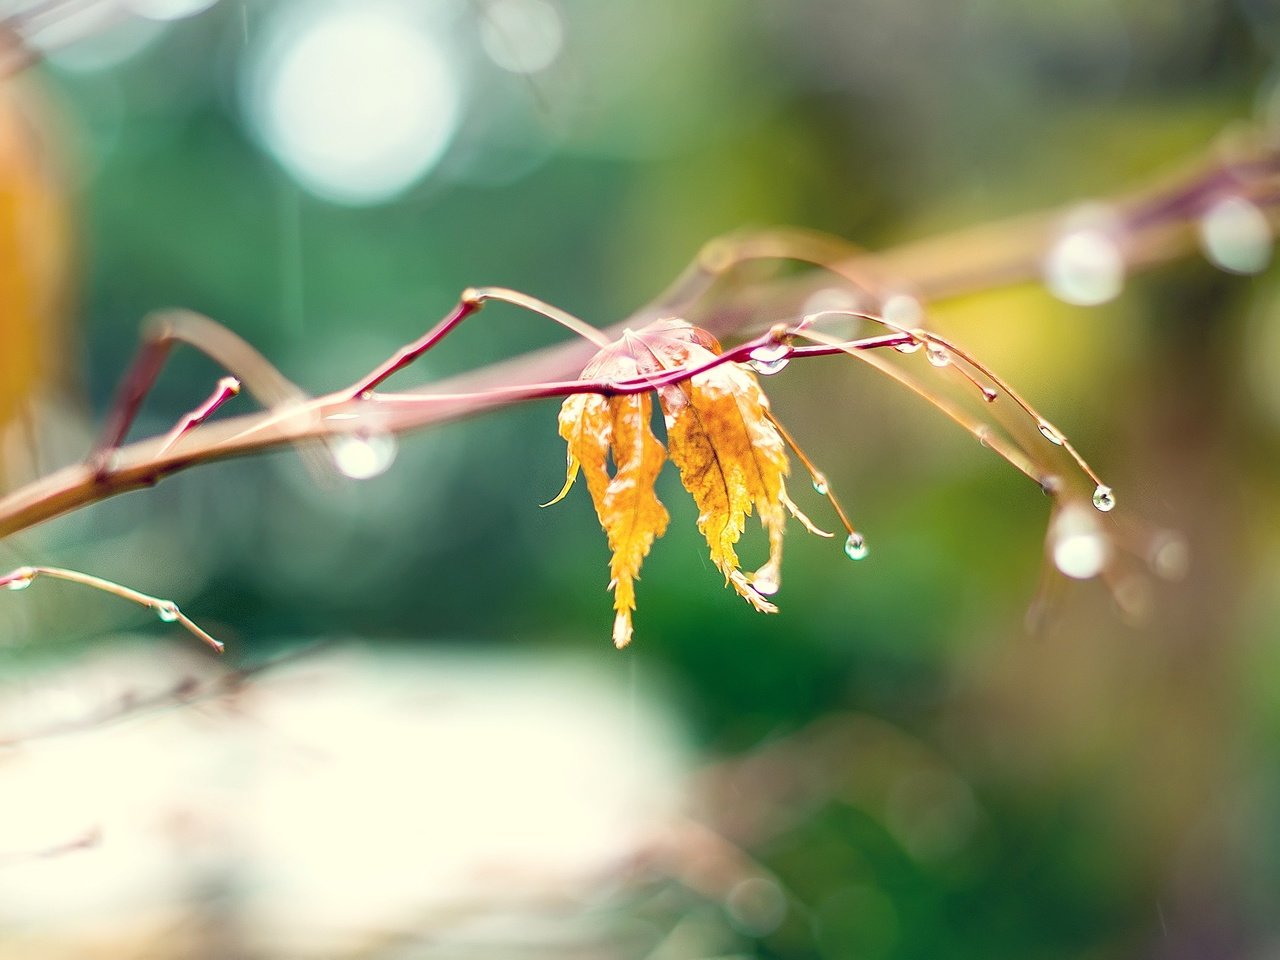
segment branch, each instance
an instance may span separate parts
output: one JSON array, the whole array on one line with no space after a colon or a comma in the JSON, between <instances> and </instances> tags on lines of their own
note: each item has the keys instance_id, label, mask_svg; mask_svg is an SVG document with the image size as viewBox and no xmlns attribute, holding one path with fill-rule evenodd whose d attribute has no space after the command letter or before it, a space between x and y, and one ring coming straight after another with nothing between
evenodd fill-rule
<instances>
[{"instance_id":1,"label":"branch","mask_svg":"<svg viewBox=\"0 0 1280 960\"><path fill-rule=\"evenodd\" d=\"M363 431L399 433L445 423L518 403L581 392L616 392L619 388L575 380L595 350L597 344L580 340L541 350L402 394L380 397L374 405L348 388L257 414L196 426L171 445L163 436L119 447L104 467L75 465L46 476L0 499L0 539L30 528L52 518L130 490L151 486L168 476L202 463ZM870 299L877 311L891 295L906 290L923 302L1039 279L1071 226L1072 207L916 243L878 254L855 254L837 262L822 262L823 252L795 258L820 263L831 273L750 287L736 296L708 297L709 288L744 259L777 258L777 245L762 244L726 264L722 251L735 249L734 239L719 242L720 263L708 264L706 255L664 296L603 333L610 339L662 316L680 316L697 322L719 336L740 336L782 317L796 317L805 298L832 285L832 273L850 290ZM1194 245L1196 224L1218 198L1237 197L1252 203L1274 220L1280 207L1280 150L1260 142L1236 145L1230 157L1220 148L1182 175L1112 201L1104 239L1114 245L1124 271L1144 269L1187 253Z\"/></svg>"}]
</instances>

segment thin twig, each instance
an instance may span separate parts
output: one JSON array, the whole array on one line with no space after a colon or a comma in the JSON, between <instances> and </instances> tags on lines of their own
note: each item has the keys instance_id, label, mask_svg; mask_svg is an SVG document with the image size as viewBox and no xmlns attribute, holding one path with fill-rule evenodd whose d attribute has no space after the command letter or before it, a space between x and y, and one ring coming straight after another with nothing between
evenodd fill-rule
<instances>
[{"instance_id":1,"label":"thin twig","mask_svg":"<svg viewBox=\"0 0 1280 960\"><path fill-rule=\"evenodd\" d=\"M148 595L110 580L63 568L47 566L22 566L0 576L0 587L12 590L26 589L34 580L42 576L74 583L110 594L153 610L161 621L169 623L176 622L220 654L225 646L205 631L180 610L177 604L172 601Z\"/></svg>"}]
</instances>

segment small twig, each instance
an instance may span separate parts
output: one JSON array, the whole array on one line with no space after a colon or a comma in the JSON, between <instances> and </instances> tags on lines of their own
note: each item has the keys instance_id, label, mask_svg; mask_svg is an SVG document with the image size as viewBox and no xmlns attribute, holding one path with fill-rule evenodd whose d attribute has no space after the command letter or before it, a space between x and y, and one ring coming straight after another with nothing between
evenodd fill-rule
<instances>
[{"instance_id":1,"label":"small twig","mask_svg":"<svg viewBox=\"0 0 1280 960\"><path fill-rule=\"evenodd\" d=\"M67 581L102 591L153 610L162 622L171 623L176 622L220 654L225 646L201 628L181 611L176 603L140 592L112 581L69 569L45 566L22 566L0 576L0 587L15 590L24 589L41 576Z\"/></svg>"},{"instance_id":2,"label":"small twig","mask_svg":"<svg viewBox=\"0 0 1280 960\"><path fill-rule=\"evenodd\" d=\"M214 392L198 407L181 418L166 437L159 453L163 454L186 433L203 422L227 401L240 393L241 382L236 377L224 377L219 380Z\"/></svg>"},{"instance_id":3,"label":"small twig","mask_svg":"<svg viewBox=\"0 0 1280 960\"><path fill-rule=\"evenodd\" d=\"M417 340L403 347L368 375L349 388L350 398L356 399L371 391L397 372L410 365L440 342L467 318L482 309L487 301L505 302L550 319L598 347L606 347L611 341L602 331L556 307L520 292L498 287L481 287L464 290L457 304L438 324Z\"/></svg>"}]
</instances>

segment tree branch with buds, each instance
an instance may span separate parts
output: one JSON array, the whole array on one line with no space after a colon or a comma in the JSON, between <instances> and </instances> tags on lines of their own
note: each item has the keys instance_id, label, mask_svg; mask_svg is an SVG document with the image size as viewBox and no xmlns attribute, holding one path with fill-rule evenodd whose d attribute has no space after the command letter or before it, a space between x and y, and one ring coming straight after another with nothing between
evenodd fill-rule
<instances>
[{"instance_id":1,"label":"tree branch with buds","mask_svg":"<svg viewBox=\"0 0 1280 960\"><path fill-rule=\"evenodd\" d=\"M842 241L792 229L733 236L711 242L667 291L620 323L602 330L524 293L494 287L469 289L435 326L349 386L310 398L240 337L210 319L185 311L162 312L146 324L142 349L86 462L57 471L0 498L0 539L206 462L295 444L318 464L327 447L341 468L340 449L534 400L563 398L591 429L575 432L560 418L573 463L591 463L587 481L615 555L619 647L630 638L631 580L651 542L665 527L665 510L635 501L628 471L644 462L645 483L651 485L656 452L637 430L656 394L667 416L671 456L704 515L698 522L727 581L759 610L775 609L766 598L777 588L783 518L789 512L817 532L789 500L782 482L793 450L846 529L849 557L865 556L865 543L830 492L829 484L770 411L754 375L772 375L793 361L843 354L866 362L922 397L1036 482L1055 499L1048 550L1056 568L1071 577L1112 576L1119 552L1143 553L1159 574L1178 565L1151 558L1157 536L1105 532L1096 514L1110 514L1117 498L1061 432L1008 383L963 347L924 328L926 305L961 294L1041 279L1059 298L1086 306L1118 295L1127 274L1184 255L1198 243L1226 271L1246 272L1260 260L1244 241L1267 242L1280 208L1280 150L1265 142L1236 139L1179 175L1120 198L988 226L875 254L855 250ZM557 323L576 336L572 341L408 391L388 392L381 387L493 301L505 302ZM180 343L200 349L229 371L209 397L158 437L125 443L129 428L173 346ZM99 578L51 567L26 567L0 579L11 587L42 574L97 587L163 612L176 606ZM754 506L770 534L770 560L752 574L739 573L733 545ZM737 460L723 457L708 391L728 393L747 427ZM742 279L743 264L805 263L813 269L798 276ZM224 419L209 419L237 395L241 382L265 410ZM842 290L849 306L806 313L804 305L817 291ZM876 332L852 339L829 332L832 320L870 325ZM218 643L179 613L181 624L212 645ZM647 509L648 533L639 533L633 518ZM767 468L760 459L761 437L774 454ZM948 390L950 376L976 405ZM690 408L698 421L696 437L686 430ZM722 473L708 480L704 468L712 461ZM647 454L622 449L618 443L641 444ZM909 360L919 350L928 362Z\"/></svg>"}]
</instances>

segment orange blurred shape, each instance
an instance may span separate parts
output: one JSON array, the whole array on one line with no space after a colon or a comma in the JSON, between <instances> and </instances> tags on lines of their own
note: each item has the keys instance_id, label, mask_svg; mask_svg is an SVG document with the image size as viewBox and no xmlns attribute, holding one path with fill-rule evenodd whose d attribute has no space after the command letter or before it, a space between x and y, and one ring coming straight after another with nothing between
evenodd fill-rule
<instances>
[{"instance_id":1,"label":"orange blurred shape","mask_svg":"<svg viewBox=\"0 0 1280 960\"><path fill-rule=\"evenodd\" d=\"M32 400L42 386L48 386L63 368L60 352L64 339L70 252L70 233L65 191L58 160L57 139L52 133L52 109L29 75L15 79L0 80L0 431L7 431L20 416L29 413Z\"/></svg>"}]
</instances>

